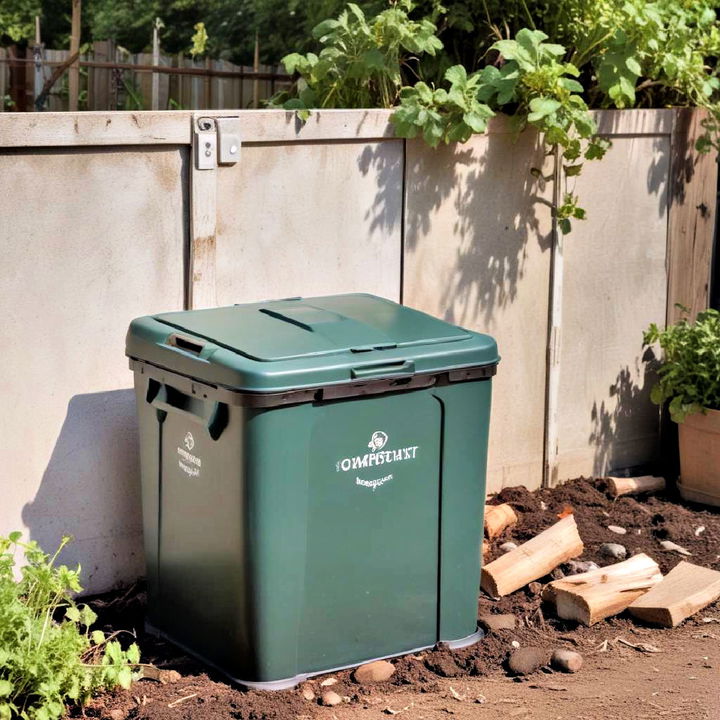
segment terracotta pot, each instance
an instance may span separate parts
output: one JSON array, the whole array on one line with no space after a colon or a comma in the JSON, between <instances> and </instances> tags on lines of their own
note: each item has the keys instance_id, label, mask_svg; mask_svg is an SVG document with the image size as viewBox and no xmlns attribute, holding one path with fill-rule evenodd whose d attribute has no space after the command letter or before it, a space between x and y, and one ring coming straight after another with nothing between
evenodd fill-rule
<instances>
[{"instance_id":1,"label":"terracotta pot","mask_svg":"<svg viewBox=\"0 0 720 720\"><path fill-rule=\"evenodd\" d=\"M687 417L679 426L679 441L681 476L678 482L678 489L682 497L687 500L720 507L720 410L707 410L706 414L695 413Z\"/></svg>"}]
</instances>

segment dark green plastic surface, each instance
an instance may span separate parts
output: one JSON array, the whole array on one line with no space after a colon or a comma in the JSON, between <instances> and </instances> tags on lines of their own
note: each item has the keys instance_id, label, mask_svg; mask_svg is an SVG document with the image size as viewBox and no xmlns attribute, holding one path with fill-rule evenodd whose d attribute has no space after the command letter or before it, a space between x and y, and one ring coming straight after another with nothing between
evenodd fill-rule
<instances>
[{"instance_id":1,"label":"dark green plastic surface","mask_svg":"<svg viewBox=\"0 0 720 720\"><path fill-rule=\"evenodd\" d=\"M132 322L127 339L127 355L214 384L250 392L273 392L346 383L356 380L408 375L452 369L497 364L497 346L491 337L464 330L423 313L371 295L351 294L316 298L286 300L184 312L168 313L140 318Z\"/></svg>"},{"instance_id":2,"label":"dark green plastic surface","mask_svg":"<svg viewBox=\"0 0 720 720\"><path fill-rule=\"evenodd\" d=\"M144 521L150 624L239 681L270 683L469 636L475 633L491 379L449 383L446 375L433 386L371 396L257 409L228 403L228 391L206 383L216 378L211 364L195 361L209 377L198 372L176 374L183 354L168 351L166 370L145 362L136 363L135 382L140 423ZM375 323L355 319L342 329L354 327L359 339L368 342L378 326L404 348L423 353L431 345L448 350L447 365L453 367L453 347L479 337L422 315L415 341L398 314L379 302L387 316ZM337 328L296 347L283 338L243 340L241 331L216 325L206 335L273 358L299 356L294 360L264 360L271 363L306 362L315 357L346 359L347 350L322 349L330 334L335 348L353 345L353 336L340 336ZM174 323L202 335L202 312L232 321L234 308L172 315ZM309 325L338 322L324 314L359 296L312 300L324 311L301 320ZM142 361L137 344L128 339L128 354ZM439 373L444 369L441 352L433 361Z\"/></svg>"}]
</instances>

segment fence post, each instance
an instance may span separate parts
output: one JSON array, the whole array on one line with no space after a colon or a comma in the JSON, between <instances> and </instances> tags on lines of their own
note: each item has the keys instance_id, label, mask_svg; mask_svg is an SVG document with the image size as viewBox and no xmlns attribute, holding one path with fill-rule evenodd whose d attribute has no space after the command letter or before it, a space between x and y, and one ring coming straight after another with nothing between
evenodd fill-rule
<instances>
[{"instance_id":1,"label":"fence post","mask_svg":"<svg viewBox=\"0 0 720 720\"><path fill-rule=\"evenodd\" d=\"M153 66L158 66L160 62L159 24L157 18L153 28L152 53L152 62ZM159 109L159 84L160 78L158 72L153 72L151 86L151 109L155 111Z\"/></svg>"},{"instance_id":2,"label":"fence post","mask_svg":"<svg viewBox=\"0 0 720 720\"><path fill-rule=\"evenodd\" d=\"M254 58L254 63L253 68L255 73L259 73L260 64L259 60L260 56L259 43L259 35L256 31L255 39ZM259 106L259 80L255 77L253 80L253 108L257 109Z\"/></svg>"},{"instance_id":3,"label":"fence post","mask_svg":"<svg viewBox=\"0 0 720 720\"><path fill-rule=\"evenodd\" d=\"M675 304L679 304L689 309L692 320L698 312L707 308L709 301L709 288L715 224L718 166L715 152L700 154L695 149L695 142L704 131L702 121L709 116L707 110L696 108L677 108L675 112L671 141L670 179L669 188L667 266L668 274L667 324L674 323L684 314Z\"/></svg>"},{"instance_id":4,"label":"fence post","mask_svg":"<svg viewBox=\"0 0 720 720\"><path fill-rule=\"evenodd\" d=\"M81 24L81 0L72 0L71 36L70 41L70 56L79 51L80 44ZM70 66L68 79L69 101L69 111L78 111L79 83L79 58Z\"/></svg>"},{"instance_id":5,"label":"fence post","mask_svg":"<svg viewBox=\"0 0 720 720\"><path fill-rule=\"evenodd\" d=\"M7 91L6 72L7 74L7 63L4 61L7 56L6 48L0 48L0 112L5 112L5 103Z\"/></svg>"},{"instance_id":6,"label":"fence post","mask_svg":"<svg viewBox=\"0 0 720 720\"><path fill-rule=\"evenodd\" d=\"M103 68L90 68L88 76L88 108L92 110L108 110L110 107L111 71ZM112 62L114 59L114 43L111 39L104 41L95 41L93 44L93 59L100 62Z\"/></svg>"}]
</instances>

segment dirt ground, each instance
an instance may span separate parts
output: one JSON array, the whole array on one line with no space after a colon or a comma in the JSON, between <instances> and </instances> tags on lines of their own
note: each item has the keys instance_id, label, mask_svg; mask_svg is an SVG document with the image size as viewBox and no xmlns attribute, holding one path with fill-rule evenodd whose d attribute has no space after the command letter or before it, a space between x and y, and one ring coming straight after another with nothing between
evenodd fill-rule
<instances>
[{"instance_id":1,"label":"dirt ground","mask_svg":"<svg viewBox=\"0 0 720 720\"><path fill-rule=\"evenodd\" d=\"M539 596L526 588L498 601L480 595L478 613L514 613L519 626L490 634L479 644L460 651L440 649L395 660L395 675L386 683L362 686L354 682L350 671L317 677L297 689L274 693L246 692L230 686L172 646L142 633L144 594L139 586L92 600L105 630L127 629L135 632L145 661L163 669L162 681L142 679L129 690L106 694L84 709L71 709L70 716L120 720L262 720L373 720L398 715L409 720L454 717L461 719L611 720L671 717L684 720L720 720L720 601L674 629L651 628L623 614L588 628L554 618ZM498 546L506 541L523 542L555 522L558 515L573 510L586 549L582 559L608 565L598 550L603 542L620 542L630 553L645 551L667 572L684 558L661 548L659 540L670 539L693 553L688 561L720 570L720 513L681 503L674 497L608 499L602 482L581 479L558 488L530 493L522 488L508 488L491 502L510 502L520 515L519 523L493 542L492 557L500 553ZM514 640L522 646L536 646L549 653L556 648L574 649L584 655L584 667L574 675L553 672L547 667L525 678L510 678L505 664ZM328 689L344 698L336 707L322 707L316 697ZM620 537L607 529L608 524L623 526L628 532ZM330 686L319 685L330 678L337 680ZM302 695L311 689L314 700Z\"/></svg>"}]
</instances>

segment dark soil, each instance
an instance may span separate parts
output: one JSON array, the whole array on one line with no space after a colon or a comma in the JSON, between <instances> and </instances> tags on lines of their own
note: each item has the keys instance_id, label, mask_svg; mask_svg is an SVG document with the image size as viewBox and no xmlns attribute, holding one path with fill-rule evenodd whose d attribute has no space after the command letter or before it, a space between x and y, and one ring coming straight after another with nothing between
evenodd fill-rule
<instances>
[{"instance_id":1,"label":"dark soil","mask_svg":"<svg viewBox=\"0 0 720 720\"><path fill-rule=\"evenodd\" d=\"M70 716L118 720L123 718L143 720L215 720L306 719L333 710L321 708L317 697L325 690L332 690L344 698L346 707L371 708L378 698L394 693L439 693L444 678L504 675L512 641L549 651L560 646L592 653L604 642L620 636L635 642L661 644L663 635L678 631L647 628L624 613L588 629L556 618L528 588L496 601L481 594L478 604L479 613L515 613L519 625L514 630L496 631L471 648L453 651L443 647L398 659L390 682L364 687L353 682L351 670L333 674L336 684L321 688L322 676L297 689L273 693L245 691L233 687L170 644L143 633L145 595L140 585L93 599L89 601L99 615L98 625L107 631L126 630L135 635L141 649L143 663L178 672L161 682L147 679L136 682L130 691L119 690L102 696L84 709L72 709ZM582 559L606 565L612 562L598 553L602 543L618 542L627 548L629 556L636 552L646 552L658 562L663 572L671 570L683 557L660 547L659 540L669 539L692 552L689 562L720 570L720 513L682 503L670 496L608 498L602 482L580 479L554 489L531 492L519 487L505 489L489 502L509 502L519 514L519 523L493 542L490 559L499 555L498 545L511 540L520 545L557 521L559 515L573 510L586 549ZM720 611L720 602L685 623L702 626L702 617ZM628 533L620 536L607 529L608 524L624 527ZM316 697L308 701L302 693L310 688ZM545 584L551 577L538 579Z\"/></svg>"}]
</instances>

